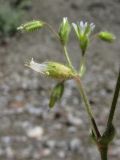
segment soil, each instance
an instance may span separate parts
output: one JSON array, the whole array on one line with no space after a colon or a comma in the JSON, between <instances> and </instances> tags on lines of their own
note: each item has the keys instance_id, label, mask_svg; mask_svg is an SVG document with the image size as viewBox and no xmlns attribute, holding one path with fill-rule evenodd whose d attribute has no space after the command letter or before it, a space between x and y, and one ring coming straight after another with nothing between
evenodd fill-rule
<instances>
[{"instance_id":1,"label":"soil","mask_svg":"<svg viewBox=\"0 0 120 160\"><path fill-rule=\"evenodd\" d=\"M32 57L38 62L42 62L48 60L52 60L60 62L65 62L62 48L52 33L45 29L39 31L27 34L27 33L9 39L7 44L0 46L0 159L3 160L79 160L88 160L99 160L100 158L96 148L89 136L90 124L79 94L73 81L66 82L65 92L61 102L57 104L54 109L49 110L48 105L49 101L50 91L56 82L50 79L47 79L32 71L24 66L24 62ZM24 22L34 19L40 19L46 21L52 25L57 29L63 17L67 17L72 22L74 22L82 20L95 23L97 32L101 30L107 30L113 32L117 38L115 43L108 44L99 40L93 41L87 53L87 72L83 79L84 84L92 106L96 120L102 133L103 132L106 124L113 93L116 81L120 60L120 1L118 0L59 0L34 0L32 3L32 7L25 17ZM109 149L109 156L111 160L119 160L120 156L120 107L120 100L119 98L114 123L116 127L116 136ZM70 55L76 68L79 66L80 50L74 35L71 33L71 39L68 46L69 48Z\"/></svg>"}]
</instances>

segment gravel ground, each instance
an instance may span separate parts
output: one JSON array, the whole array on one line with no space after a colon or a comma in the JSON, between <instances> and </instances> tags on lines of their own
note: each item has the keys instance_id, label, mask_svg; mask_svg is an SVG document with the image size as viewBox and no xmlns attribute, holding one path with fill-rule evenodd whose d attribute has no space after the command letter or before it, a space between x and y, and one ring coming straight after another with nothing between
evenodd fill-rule
<instances>
[{"instance_id":1,"label":"gravel ground","mask_svg":"<svg viewBox=\"0 0 120 160\"><path fill-rule=\"evenodd\" d=\"M88 160L100 160L99 155L92 141L89 137L89 123L88 118L81 101L79 94L73 81L66 82L65 92L61 103L57 104L53 110L49 110L48 107L50 89L54 86L55 82L50 79L46 79L40 76L36 73L24 67L24 61L32 57L36 60L40 62L47 60L52 60L64 62L64 58L62 48L49 31L45 30L41 30L34 33L26 34L10 39L7 45L0 47L0 159L3 160L70 160ZM111 31L117 36L116 42L112 44L106 44L98 40L93 42L87 54L88 58L87 65L88 70L83 80L88 95L94 111L95 116L101 132L103 132L109 111L109 104L110 104L114 88L118 71L118 67L120 62L120 34L119 30L120 26L120 18L119 14L120 8L120 0L59 0L35 0L32 3L32 8L28 13L24 21L34 19L41 19L46 21L53 25L57 28L62 18L67 16L71 22L85 20L96 23L96 31L103 29ZM109 156L111 160L119 160L120 156L120 115L120 98L119 100L114 123L117 128L116 136L109 149ZM70 55L76 68L78 67L80 58L79 54L80 52L74 36L72 35L69 44Z\"/></svg>"}]
</instances>

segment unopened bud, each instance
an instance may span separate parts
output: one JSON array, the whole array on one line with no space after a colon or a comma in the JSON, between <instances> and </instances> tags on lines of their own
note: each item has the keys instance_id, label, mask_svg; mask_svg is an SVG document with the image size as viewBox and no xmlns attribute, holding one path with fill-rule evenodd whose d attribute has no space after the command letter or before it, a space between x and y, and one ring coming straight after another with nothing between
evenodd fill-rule
<instances>
[{"instance_id":1,"label":"unopened bud","mask_svg":"<svg viewBox=\"0 0 120 160\"><path fill-rule=\"evenodd\" d=\"M62 23L60 24L59 33L60 40L63 45L65 45L67 43L69 36L69 35L71 28L69 23L66 16L65 18L64 16Z\"/></svg>"},{"instance_id":2,"label":"unopened bud","mask_svg":"<svg viewBox=\"0 0 120 160\"><path fill-rule=\"evenodd\" d=\"M100 39L107 42L111 42L115 40L116 39L115 35L109 32L105 32L107 31L103 32L103 31L99 33L98 36Z\"/></svg>"},{"instance_id":3,"label":"unopened bud","mask_svg":"<svg viewBox=\"0 0 120 160\"><path fill-rule=\"evenodd\" d=\"M43 21L35 20L28 22L24 24L23 24L16 29L18 30L27 32L31 32L42 28L45 24Z\"/></svg>"},{"instance_id":4,"label":"unopened bud","mask_svg":"<svg viewBox=\"0 0 120 160\"><path fill-rule=\"evenodd\" d=\"M63 94L64 90L64 82L62 82L58 83L53 89L50 97L49 107L52 108L53 108L56 102L60 100Z\"/></svg>"}]
</instances>

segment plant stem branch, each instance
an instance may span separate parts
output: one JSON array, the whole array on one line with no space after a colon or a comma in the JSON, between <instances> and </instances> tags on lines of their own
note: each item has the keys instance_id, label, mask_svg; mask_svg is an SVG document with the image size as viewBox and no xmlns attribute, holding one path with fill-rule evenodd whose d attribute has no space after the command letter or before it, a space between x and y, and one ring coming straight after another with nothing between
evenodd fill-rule
<instances>
[{"instance_id":1,"label":"plant stem branch","mask_svg":"<svg viewBox=\"0 0 120 160\"><path fill-rule=\"evenodd\" d=\"M73 71L75 71L72 64L70 59L69 56L68 52L67 51L67 47L64 45L63 47L66 59L69 66ZM52 31L57 38L59 41L60 39L60 38L58 34L53 28L51 25L45 22L46 26L51 30L49 31Z\"/></svg>"},{"instance_id":2,"label":"plant stem branch","mask_svg":"<svg viewBox=\"0 0 120 160\"><path fill-rule=\"evenodd\" d=\"M114 93L112 102L110 111L107 124L108 127L111 126L114 116L115 111L118 98L120 90L120 67L119 69L118 77L117 81Z\"/></svg>"},{"instance_id":3,"label":"plant stem branch","mask_svg":"<svg viewBox=\"0 0 120 160\"><path fill-rule=\"evenodd\" d=\"M66 59L68 64L70 68L74 71L74 70L73 66L69 57L69 54L68 54L66 46L64 45L63 47Z\"/></svg>"},{"instance_id":4,"label":"plant stem branch","mask_svg":"<svg viewBox=\"0 0 120 160\"><path fill-rule=\"evenodd\" d=\"M84 56L86 55L82 56L80 62L79 73L81 73L81 68L84 67L85 67L85 63L86 57Z\"/></svg>"},{"instance_id":5,"label":"plant stem branch","mask_svg":"<svg viewBox=\"0 0 120 160\"><path fill-rule=\"evenodd\" d=\"M78 76L76 77L75 78L75 79L78 85L78 88L82 98L83 98L83 102L84 100L86 110L90 119L93 131L96 136L97 139L101 137L100 133L96 124L92 111L91 106L88 99L85 91L82 84L79 76Z\"/></svg>"},{"instance_id":6,"label":"plant stem branch","mask_svg":"<svg viewBox=\"0 0 120 160\"><path fill-rule=\"evenodd\" d=\"M101 146L103 147L99 148L99 151L101 156L101 160L107 160L108 148L108 146Z\"/></svg>"},{"instance_id":7,"label":"plant stem branch","mask_svg":"<svg viewBox=\"0 0 120 160\"><path fill-rule=\"evenodd\" d=\"M58 38L56 39L60 40L58 33L56 32L50 24L45 22L46 26L48 27L50 31L54 33L54 35Z\"/></svg>"}]
</instances>

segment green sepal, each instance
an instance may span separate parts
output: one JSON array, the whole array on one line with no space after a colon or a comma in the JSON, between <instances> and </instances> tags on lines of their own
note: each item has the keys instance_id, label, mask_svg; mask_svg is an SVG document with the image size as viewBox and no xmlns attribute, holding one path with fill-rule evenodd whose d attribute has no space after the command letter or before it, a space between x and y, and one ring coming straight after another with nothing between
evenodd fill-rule
<instances>
[{"instance_id":1,"label":"green sepal","mask_svg":"<svg viewBox=\"0 0 120 160\"><path fill-rule=\"evenodd\" d=\"M97 141L97 139L92 129L90 129L89 135L92 141L92 142L96 143Z\"/></svg>"},{"instance_id":2,"label":"green sepal","mask_svg":"<svg viewBox=\"0 0 120 160\"><path fill-rule=\"evenodd\" d=\"M61 82L57 84L53 89L51 93L49 104L49 107L52 108L53 108L56 102L59 101L60 101L61 98L64 92L64 82Z\"/></svg>"},{"instance_id":3,"label":"green sepal","mask_svg":"<svg viewBox=\"0 0 120 160\"><path fill-rule=\"evenodd\" d=\"M89 39L88 36L84 35L80 37L80 47L82 52L82 56L84 56L87 49L89 43Z\"/></svg>"},{"instance_id":4,"label":"green sepal","mask_svg":"<svg viewBox=\"0 0 120 160\"><path fill-rule=\"evenodd\" d=\"M49 77L60 80L66 80L74 78L75 75L71 69L70 67L69 69L69 67L59 63L55 62L48 62L47 65L46 73Z\"/></svg>"},{"instance_id":5,"label":"green sepal","mask_svg":"<svg viewBox=\"0 0 120 160\"><path fill-rule=\"evenodd\" d=\"M84 73L85 75L86 69L85 64L83 63L80 68L80 72L79 73L80 77L83 77Z\"/></svg>"}]
</instances>

